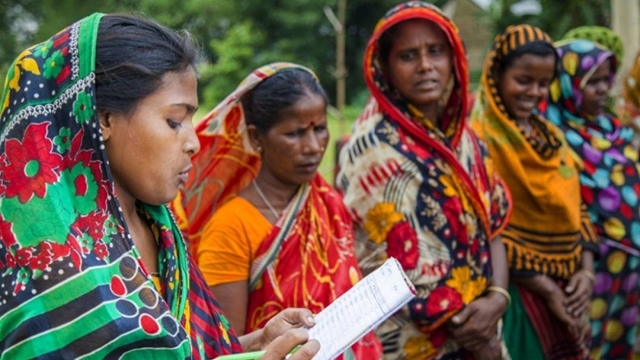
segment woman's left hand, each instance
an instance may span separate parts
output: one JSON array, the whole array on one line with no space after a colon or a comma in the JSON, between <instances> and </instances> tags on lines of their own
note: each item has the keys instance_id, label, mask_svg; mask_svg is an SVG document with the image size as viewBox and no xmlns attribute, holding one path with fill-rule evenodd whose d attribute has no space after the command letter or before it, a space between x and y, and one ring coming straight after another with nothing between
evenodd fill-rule
<instances>
[{"instance_id":1,"label":"woman's left hand","mask_svg":"<svg viewBox=\"0 0 640 360\"><path fill-rule=\"evenodd\" d=\"M593 280L584 272L588 270L580 270L573 275L564 290L567 295L567 298L564 303L567 312L576 318L580 317L588 310L593 289Z\"/></svg>"},{"instance_id":2,"label":"woman's left hand","mask_svg":"<svg viewBox=\"0 0 640 360\"><path fill-rule=\"evenodd\" d=\"M472 352L479 350L487 344L496 340L497 334L497 323L506 310L508 304L506 299L502 294L495 292L490 292L484 296L480 297L473 301L462 310L452 317L449 329L453 337L460 346Z\"/></svg>"}]
</instances>

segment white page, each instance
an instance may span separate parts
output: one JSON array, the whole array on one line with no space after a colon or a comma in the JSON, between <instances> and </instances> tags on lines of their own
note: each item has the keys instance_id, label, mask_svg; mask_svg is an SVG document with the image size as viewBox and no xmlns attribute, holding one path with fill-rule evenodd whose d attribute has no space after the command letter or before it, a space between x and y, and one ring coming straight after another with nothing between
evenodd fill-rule
<instances>
[{"instance_id":1,"label":"white page","mask_svg":"<svg viewBox=\"0 0 640 360\"><path fill-rule=\"evenodd\" d=\"M396 259L390 257L383 265L367 276L328 306L315 317L316 325L309 329L309 338L318 340L322 347L313 360L332 360L389 317L415 297L415 290Z\"/></svg>"}]
</instances>

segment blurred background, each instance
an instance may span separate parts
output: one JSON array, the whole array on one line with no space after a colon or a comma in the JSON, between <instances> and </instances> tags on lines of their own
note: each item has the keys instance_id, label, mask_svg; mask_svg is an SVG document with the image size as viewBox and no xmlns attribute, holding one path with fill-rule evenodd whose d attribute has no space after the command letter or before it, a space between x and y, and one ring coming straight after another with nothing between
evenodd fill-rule
<instances>
[{"instance_id":1,"label":"blurred background","mask_svg":"<svg viewBox=\"0 0 640 360\"><path fill-rule=\"evenodd\" d=\"M234 89L251 70L271 61L292 61L309 67L317 73L332 102L330 109L330 129L333 140L346 133L366 101L368 94L362 75L362 55L369 37L377 21L389 9L402 1L380 0L103 0L98 1L76 0L0 0L0 75L3 79L14 58L26 47L47 39L60 29L93 12L133 12L147 16L175 29L185 29L193 33L200 43L204 55L199 66L200 111L194 120L198 120ZM584 25L598 25L610 27L621 35L625 43L625 63L630 64L640 45L640 0L429 0L451 17L458 26L467 47L472 85L470 89L475 90L484 57L490 47L494 35L510 24L529 23L540 27L557 40L572 27ZM321 170L325 176L331 179L335 154L330 146Z\"/></svg>"}]
</instances>

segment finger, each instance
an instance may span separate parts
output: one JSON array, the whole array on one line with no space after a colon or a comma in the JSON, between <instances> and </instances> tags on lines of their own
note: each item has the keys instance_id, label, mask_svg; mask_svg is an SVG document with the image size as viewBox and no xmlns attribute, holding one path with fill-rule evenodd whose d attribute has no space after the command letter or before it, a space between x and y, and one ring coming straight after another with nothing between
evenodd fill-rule
<instances>
[{"instance_id":1,"label":"finger","mask_svg":"<svg viewBox=\"0 0 640 360\"><path fill-rule=\"evenodd\" d=\"M475 311L473 306L469 305L461 310L461 311L457 313L452 317L451 322L455 325L460 325L466 323Z\"/></svg>"},{"instance_id":2,"label":"finger","mask_svg":"<svg viewBox=\"0 0 640 360\"><path fill-rule=\"evenodd\" d=\"M281 312L282 319L291 324L296 326L300 326L311 327L315 325L315 319L312 313L308 309L298 308L289 308L282 311Z\"/></svg>"},{"instance_id":3,"label":"finger","mask_svg":"<svg viewBox=\"0 0 640 360\"><path fill-rule=\"evenodd\" d=\"M580 276L578 273L575 273L571 278L565 289L564 289L566 293L570 294L574 292L578 284L578 283Z\"/></svg>"},{"instance_id":4,"label":"finger","mask_svg":"<svg viewBox=\"0 0 640 360\"><path fill-rule=\"evenodd\" d=\"M260 358L264 360L282 359L299 345L306 344L299 348L296 352L302 351L301 355L299 355L298 359L305 359L304 355L309 353L315 348L312 346L307 346L308 334L307 330L299 328L291 329L285 332L281 335L277 337L265 347L265 354Z\"/></svg>"},{"instance_id":5,"label":"finger","mask_svg":"<svg viewBox=\"0 0 640 360\"><path fill-rule=\"evenodd\" d=\"M575 317L573 318L578 318L585 314L588 310L590 305L590 298L586 297L584 297L582 302L580 302L578 306L570 312Z\"/></svg>"},{"instance_id":6,"label":"finger","mask_svg":"<svg viewBox=\"0 0 640 360\"><path fill-rule=\"evenodd\" d=\"M308 360L312 359L317 354L320 349L320 343L315 339L309 341L304 345L297 350L293 355L288 358L290 360Z\"/></svg>"},{"instance_id":7,"label":"finger","mask_svg":"<svg viewBox=\"0 0 640 360\"><path fill-rule=\"evenodd\" d=\"M578 298L568 306L567 307L567 312L575 317L578 312L582 312L584 308L589 306L590 302L590 297L585 295L582 296Z\"/></svg>"}]
</instances>

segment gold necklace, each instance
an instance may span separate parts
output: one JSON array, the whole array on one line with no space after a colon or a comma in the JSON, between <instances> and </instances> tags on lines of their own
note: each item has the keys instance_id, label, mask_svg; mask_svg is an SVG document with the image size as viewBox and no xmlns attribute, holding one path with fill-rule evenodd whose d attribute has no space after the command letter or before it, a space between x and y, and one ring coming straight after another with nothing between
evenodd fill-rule
<instances>
[{"instance_id":1,"label":"gold necklace","mask_svg":"<svg viewBox=\"0 0 640 360\"><path fill-rule=\"evenodd\" d=\"M252 182L254 187L256 190L259 196L267 207L268 207L273 214L276 221L279 217L279 214L271 204L264 194L263 193L257 183L255 179Z\"/></svg>"}]
</instances>

